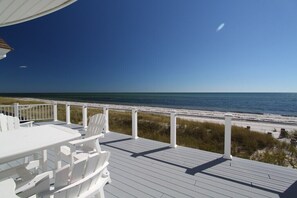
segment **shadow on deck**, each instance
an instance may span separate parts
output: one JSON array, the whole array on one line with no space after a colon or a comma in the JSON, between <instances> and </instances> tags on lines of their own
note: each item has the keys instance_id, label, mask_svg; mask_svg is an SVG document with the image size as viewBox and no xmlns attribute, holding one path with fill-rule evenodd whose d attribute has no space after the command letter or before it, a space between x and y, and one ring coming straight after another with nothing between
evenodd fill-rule
<instances>
[{"instance_id":1,"label":"shadow on deck","mask_svg":"<svg viewBox=\"0 0 297 198\"><path fill-rule=\"evenodd\" d=\"M109 169L112 179L112 183L105 186L106 198L123 197L196 197L296 197L297 191L297 170L234 157L232 161L223 159L220 154L184 147L170 148L168 144L141 138L134 140L130 136L118 133L108 132L100 142L102 150L110 151L111 155ZM71 128L79 130L83 132L82 127L78 125L66 125L62 122L55 122L54 124L64 125ZM49 124L44 122L37 125Z\"/></svg>"}]
</instances>

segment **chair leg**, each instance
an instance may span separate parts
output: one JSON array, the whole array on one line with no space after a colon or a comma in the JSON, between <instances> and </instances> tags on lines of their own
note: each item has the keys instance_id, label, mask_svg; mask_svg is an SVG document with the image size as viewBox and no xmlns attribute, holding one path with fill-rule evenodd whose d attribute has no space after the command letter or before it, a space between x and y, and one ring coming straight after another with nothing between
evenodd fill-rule
<instances>
[{"instance_id":1,"label":"chair leg","mask_svg":"<svg viewBox=\"0 0 297 198\"><path fill-rule=\"evenodd\" d=\"M101 187L99 193L94 196L97 198L105 198L104 191L103 187Z\"/></svg>"},{"instance_id":2,"label":"chair leg","mask_svg":"<svg viewBox=\"0 0 297 198\"><path fill-rule=\"evenodd\" d=\"M106 167L103 171L102 176L104 178L108 178L107 181L107 183L111 183L110 173Z\"/></svg>"}]
</instances>

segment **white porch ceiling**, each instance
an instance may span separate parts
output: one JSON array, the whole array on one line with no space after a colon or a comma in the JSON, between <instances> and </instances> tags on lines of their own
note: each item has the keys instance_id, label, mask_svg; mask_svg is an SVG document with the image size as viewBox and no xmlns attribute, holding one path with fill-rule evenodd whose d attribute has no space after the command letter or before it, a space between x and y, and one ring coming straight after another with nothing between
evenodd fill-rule
<instances>
[{"instance_id":1,"label":"white porch ceiling","mask_svg":"<svg viewBox=\"0 0 297 198\"><path fill-rule=\"evenodd\" d=\"M2 27L16 24L34 19L51 13L63 8L75 2L77 0L0 0L0 27Z\"/></svg>"}]
</instances>

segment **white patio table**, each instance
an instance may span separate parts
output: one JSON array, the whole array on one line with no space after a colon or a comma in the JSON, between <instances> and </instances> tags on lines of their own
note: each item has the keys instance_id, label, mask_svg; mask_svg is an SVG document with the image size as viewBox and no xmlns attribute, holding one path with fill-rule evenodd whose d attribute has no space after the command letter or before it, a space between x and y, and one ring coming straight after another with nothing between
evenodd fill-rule
<instances>
[{"instance_id":1,"label":"white patio table","mask_svg":"<svg viewBox=\"0 0 297 198\"><path fill-rule=\"evenodd\" d=\"M43 160L40 164L45 172L47 169L47 156L46 149L53 148L57 148L57 154L56 165L57 167L61 166L61 158L59 154L59 150L60 146L72 140L79 138L82 135L76 130L56 125L45 125L28 128L23 128L3 133L0 133L0 164L5 163L34 154L38 152L43 152Z\"/></svg>"}]
</instances>

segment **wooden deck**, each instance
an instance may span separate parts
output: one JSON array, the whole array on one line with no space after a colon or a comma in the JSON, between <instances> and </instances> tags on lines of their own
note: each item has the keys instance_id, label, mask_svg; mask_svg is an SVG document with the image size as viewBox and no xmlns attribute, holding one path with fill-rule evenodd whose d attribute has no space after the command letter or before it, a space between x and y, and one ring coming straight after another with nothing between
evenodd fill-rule
<instances>
[{"instance_id":1,"label":"wooden deck","mask_svg":"<svg viewBox=\"0 0 297 198\"><path fill-rule=\"evenodd\" d=\"M297 197L297 170L238 158L234 157L232 161L222 159L220 154L213 153L184 147L170 148L168 144L141 138L134 140L129 136L118 133L108 132L100 143L103 150L111 151L110 164L108 168L111 175L112 183L105 186L106 198L143 197L156 197L160 198L175 197L179 198L188 197L284 197ZM68 125L68 127L81 130L81 127L77 125ZM55 124L65 125L63 123L57 122Z\"/></svg>"}]
</instances>

